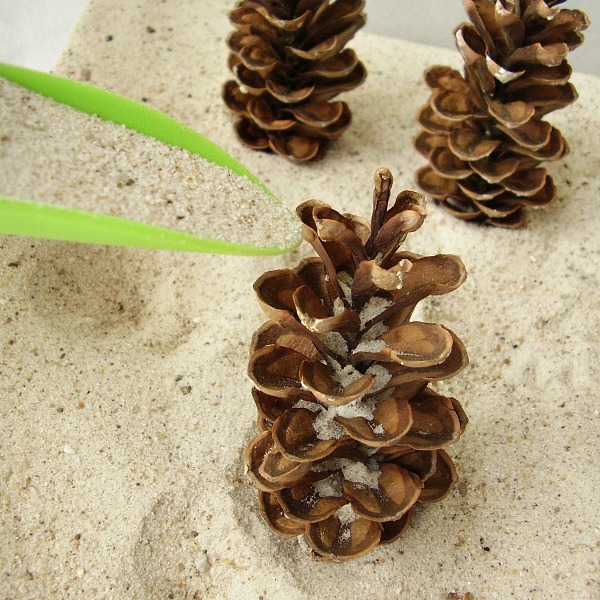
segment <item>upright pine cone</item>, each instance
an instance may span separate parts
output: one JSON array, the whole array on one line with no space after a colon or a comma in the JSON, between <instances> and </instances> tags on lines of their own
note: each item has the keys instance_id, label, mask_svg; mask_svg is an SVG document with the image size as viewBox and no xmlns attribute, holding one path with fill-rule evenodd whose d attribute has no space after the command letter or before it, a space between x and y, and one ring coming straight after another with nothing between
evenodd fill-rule
<instances>
[{"instance_id":1,"label":"upright pine cone","mask_svg":"<svg viewBox=\"0 0 600 600\"><path fill-rule=\"evenodd\" d=\"M223 94L226 105L239 116L235 126L238 137L245 145L258 150L271 150L293 161L303 162L322 155L330 141L339 138L351 123L351 113L345 102L330 101L340 93L356 88L366 77L365 69L352 50L342 48L366 22L362 10L366 0L240 0L229 17L236 28L227 41L230 49L229 65L238 80L225 83Z\"/></svg>"},{"instance_id":2,"label":"upright pine cone","mask_svg":"<svg viewBox=\"0 0 600 600\"><path fill-rule=\"evenodd\" d=\"M583 43L582 31L588 27L590 21L582 11L553 8L565 0L462 0L472 23L461 24L456 31L456 42L465 62L464 76L449 67L434 66L425 73L426 82L433 91L429 103L421 109L418 118L424 130L416 139L416 147L431 163L417 172L418 185L452 214L462 219L476 220L503 227L520 227L524 221L523 207L545 207L555 199L556 191L552 180L540 163L559 159L569 150L560 132L542 118L547 114L569 104L577 98L576 90L568 81L572 71L566 60L568 52Z\"/></svg>"},{"instance_id":3,"label":"upright pine cone","mask_svg":"<svg viewBox=\"0 0 600 600\"><path fill-rule=\"evenodd\" d=\"M311 199L296 210L304 226L305 237L319 255L302 261L296 268L267 272L255 282L255 291L269 320L254 333L248 372L255 385L253 395L259 414L259 434L247 445L246 462L250 479L259 490L259 510L270 528L285 538L303 534L315 557L332 561L362 556L379 544L395 541L408 526L416 502L432 503L446 497L457 481L456 469L444 448L458 440L468 421L457 399L442 396L428 387L429 382L450 378L469 362L463 345L453 332L438 324L409 321L417 303L430 295L442 295L459 287L467 276L460 258L450 255L423 256L397 250L409 232L417 230L426 218L422 195L409 191L400 192L393 207L387 210L393 177L387 168L376 171L372 223L353 215L339 213L327 205Z\"/></svg>"}]
</instances>

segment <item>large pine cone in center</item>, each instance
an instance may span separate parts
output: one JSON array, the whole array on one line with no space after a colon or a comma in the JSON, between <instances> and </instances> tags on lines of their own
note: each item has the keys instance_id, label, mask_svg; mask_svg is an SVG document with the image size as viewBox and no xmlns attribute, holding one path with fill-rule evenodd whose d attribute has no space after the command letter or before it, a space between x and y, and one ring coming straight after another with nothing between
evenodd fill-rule
<instances>
[{"instance_id":1,"label":"large pine cone in center","mask_svg":"<svg viewBox=\"0 0 600 600\"><path fill-rule=\"evenodd\" d=\"M371 224L353 215L343 215L317 200L306 202L297 208L307 238L319 256L303 260L296 268L267 272L254 283L258 298L269 320L254 334L248 373L255 385L253 396L258 410L260 432L247 447L246 462L250 479L260 491L260 512L270 527L281 536L304 535L316 558L339 560L361 556L379 544L395 540L406 529L416 502L434 502L446 497L457 481L455 467L444 449L458 440L468 421L458 401L436 393L428 383L452 377L468 363L466 351L457 336L442 325L410 320L416 304L427 296L444 294L459 287L467 275L460 259L451 255L422 256L397 250L407 234L419 228L426 216L422 196L412 191L400 192L393 207L387 210L393 177L386 168L377 172Z\"/></svg>"}]
</instances>

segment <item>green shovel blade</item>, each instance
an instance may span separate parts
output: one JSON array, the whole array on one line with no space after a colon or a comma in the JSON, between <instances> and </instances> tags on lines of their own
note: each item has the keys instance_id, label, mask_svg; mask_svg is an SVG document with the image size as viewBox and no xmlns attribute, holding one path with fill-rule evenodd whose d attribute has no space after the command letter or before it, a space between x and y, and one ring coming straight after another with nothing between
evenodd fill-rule
<instances>
[{"instance_id":1,"label":"green shovel blade","mask_svg":"<svg viewBox=\"0 0 600 600\"><path fill-rule=\"evenodd\" d=\"M289 252L303 240L299 220L297 238L287 247L239 244L213 238L200 238L175 230L94 212L79 210L17 198L2 197L0 188L0 233L99 244L182 251L245 255L271 255ZM32 91L86 113L128 128L172 146L184 149L250 180L264 189L273 202L280 203L261 181L220 147L175 119L150 107L91 85L0 62L0 76Z\"/></svg>"}]
</instances>

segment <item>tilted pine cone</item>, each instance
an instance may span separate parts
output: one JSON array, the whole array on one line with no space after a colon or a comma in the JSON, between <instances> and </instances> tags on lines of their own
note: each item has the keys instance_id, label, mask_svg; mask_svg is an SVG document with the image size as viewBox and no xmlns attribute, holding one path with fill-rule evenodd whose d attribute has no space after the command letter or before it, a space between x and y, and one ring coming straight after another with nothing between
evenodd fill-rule
<instances>
[{"instance_id":1,"label":"tilted pine cone","mask_svg":"<svg viewBox=\"0 0 600 600\"><path fill-rule=\"evenodd\" d=\"M408 526L415 504L439 501L451 491L457 480L456 470L445 448L459 439L468 421L458 401L438 394L428 387L429 382L447 379L459 372L469 361L464 346L454 333L441 325L409 320L417 303L428 296L445 294L459 287L467 276L461 260L453 255L421 256L398 249L408 233L417 230L425 219L424 198L416 192L402 191L388 210L393 175L385 168L376 172L372 223L350 214L340 214L326 204L311 200L299 206L296 212L303 223L305 236L319 255L302 261L296 268L267 272L255 282L255 292L269 320L254 334L248 373L255 385L253 395L259 414L259 433L246 448L246 463L251 481L259 490L259 510L270 528L285 538L303 534L315 557L329 561L360 557L376 546L396 540Z\"/></svg>"},{"instance_id":2,"label":"tilted pine cone","mask_svg":"<svg viewBox=\"0 0 600 600\"><path fill-rule=\"evenodd\" d=\"M429 103L421 109L418 118L424 130L416 139L416 147L431 163L417 172L418 185L439 204L457 217L503 227L518 227L524 223L523 207L545 207L555 199L556 191L552 180L540 163L559 159L569 150L560 132L542 118L547 114L571 103L578 97L574 88L568 81L572 71L566 60L568 52L583 43L582 31L588 27L590 21L582 11L553 8L562 0L463 0L471 22L463 24L456 30L456 42L465 62L464 76L449 67L435 66L426 71L426 82L433 91Z\"/></svg>"},{"instance_id":3,"label":"tilted pine cone","mask_svg":"<svg viewBox=\"0 0 600 600\"><path fill-rule=\"evenodd\" d=\"M354 52L343 47L365 23L363 8L366 0L297 0L293 1L271 0L240 0L229 16L235 28L228 41L230 50L229 65L238 80L225 83L223 94L226 106L239 116L235 126L238 137L245 145L258 150L271 150L293 161L301 162L310 160L322 155L329 142L340 137L351 123L351 113L345 102L331 100L338 94L355 88L365 79L366 71Z\"/></svg>"}]
</instances>

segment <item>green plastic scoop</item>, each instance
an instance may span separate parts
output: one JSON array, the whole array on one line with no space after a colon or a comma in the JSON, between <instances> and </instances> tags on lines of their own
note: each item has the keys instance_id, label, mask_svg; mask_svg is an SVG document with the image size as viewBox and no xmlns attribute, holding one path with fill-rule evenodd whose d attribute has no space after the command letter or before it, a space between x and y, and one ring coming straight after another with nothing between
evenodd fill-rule
<instances>
[{"instance_id":1,"label":"green plastic scoop","mask_svg":"<svg viewBox=\"0 0 600 600\"><path fill-rule=\"evenodd\" d=\"M3 197L0 178L0 233L88 243L156 249L238 255L275 255L290 251L302 241L302 234L299 220L297 238L287 247L239 244L218 239L196 237L176 230L103 214L31 201L26 199ZM280 203L263 183L220 147L168 115L132 100L84 83L0 62L0 76L29 90L86 113L128 128L172 146L181 148L247 178L267 192L270 201Z\"/></svg>"}]
</instances>

